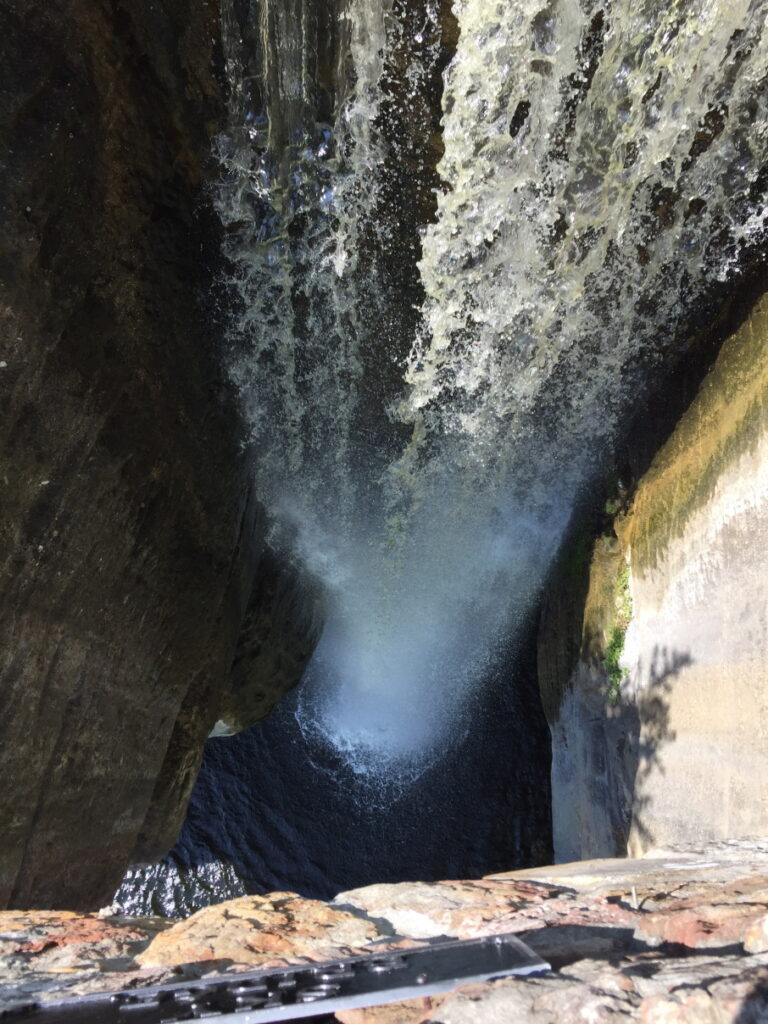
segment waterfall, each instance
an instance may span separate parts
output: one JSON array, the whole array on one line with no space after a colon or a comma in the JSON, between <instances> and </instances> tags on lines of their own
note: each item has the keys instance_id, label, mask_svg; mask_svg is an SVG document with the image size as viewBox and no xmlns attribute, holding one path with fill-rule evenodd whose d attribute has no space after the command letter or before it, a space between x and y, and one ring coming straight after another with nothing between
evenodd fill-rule
<instances>
[{"instance_id":1,"label":"waterfall","mask_svg":"<svg viewBox=\"0 0 768 1024\"><path fill-rule=\"evenodd\" d=\"M460 728L478 687L529 609L580 491L590 483L649 376L673 365L690 334L705 324L711 295L736 281L765 237L768 107L765 0L516 0L370 0L232 0L223 20L232 122L216 143L223 171L217 195L237 302L230 334L231 371L249 426L260 497L272 518L272 544L323 584L327 625L303 686L298 715L307 734L334 746L360 775L423 769Z\"/></svg>"}]
</instances>

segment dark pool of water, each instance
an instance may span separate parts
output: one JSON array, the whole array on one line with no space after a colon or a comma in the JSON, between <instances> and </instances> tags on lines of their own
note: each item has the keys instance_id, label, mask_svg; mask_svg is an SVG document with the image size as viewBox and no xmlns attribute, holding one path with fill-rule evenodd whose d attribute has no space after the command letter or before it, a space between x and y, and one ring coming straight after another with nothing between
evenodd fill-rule
<instances>
[{"instance_id":1,"label":"dark pool of water","mask_svg":"<svg viewBox=\"0 0 768 1024\"><path fill-rule=\"evenodd\" d=\"M238 736L209 740L182 834L173 850L159 864L129 872L116 900L124 912L184 915L206 904L242 894L290 889L308 897L328 898L343 890L375 882L476 877L495 871L551 861L549 734L539 704L533 666L513 679L497 678L460 714L451 740L414 782L404 782L397 771L377 783L356 778L332 750L313 745L303 735L296 718L298 692L292 693L264 723Z\"/></svg>"}]
</instances>

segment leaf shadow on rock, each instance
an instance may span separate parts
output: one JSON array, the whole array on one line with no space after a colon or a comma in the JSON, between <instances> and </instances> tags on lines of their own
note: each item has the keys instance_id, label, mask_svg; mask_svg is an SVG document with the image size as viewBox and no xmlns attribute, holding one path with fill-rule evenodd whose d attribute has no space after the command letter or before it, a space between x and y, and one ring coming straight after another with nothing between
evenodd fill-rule
<instances>
[{"instance_id":1,"label":"leaf shadow on rock","mask_svg":"<svg viewBox=\"0 0 768 1024\"><path fill-rule=\"evenodd\" d=\"M670 700L675 678L694 662L689 652L674 650L658 645L654 647L647 669L640 660L637 667L637 683L633 705L635 711L634 732L628 745L629 756L625 762L632 795L631 826L645 848L654 845L655 840L650 822L652 795L646 791L654 774L665 774L663 749L677 738L671 726Z\"/></svg>"}]
</instances>

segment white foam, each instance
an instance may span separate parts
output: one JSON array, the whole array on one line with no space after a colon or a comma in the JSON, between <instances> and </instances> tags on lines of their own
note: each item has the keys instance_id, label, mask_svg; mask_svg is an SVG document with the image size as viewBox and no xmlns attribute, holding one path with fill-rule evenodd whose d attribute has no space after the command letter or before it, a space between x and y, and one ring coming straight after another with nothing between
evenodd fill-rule
<instances>
[{"instance_id":1,"label":"white foam","mask_svg":"<svg viewBox=\"0 0 768 1024\"><path fill-rule=\"evenodd\" d=\"M224 170L218 200L242 311L232 333L232 371L252 433L259 495L272 517L274 543L325 587L327 624L302 692L298 714L305 734L336 749L354 775L383 777L395 761L405 778L460 738L470 702L533 601L579 488L594 473L634 397L636 363L672 359L674 335L713 282L736 274L743 254L766 227L765 203L756 183L768 156L768 33L761 33L767 1L619 0L606 6L574 0L454 0L460 30L457 53L445 75L442 176L447 187L437 196L437 221L420 231L423 322L415 338L391 335L386 296L376 294L376 270L392 258L378 224L389 144L380 120L387 53L398 35L391 0L348 0L340 9L336 107L330 125L316 122L312 76L319 59L307 0L300 19L290 18L277 0L263 0L261 25L263 110L257 108L232 9L225 14L228 68L233 81L232 124L218 142ZM399 359L404 381L394 424L376 403L381 381ZM415 55L404 73L416 109L430 83ZM437 4L426 3L426 29L438 19ZM375 251L372 265L360 261L362 240ZM420 58L435 61L435 46Z\"/></svg>"}]
</instances>

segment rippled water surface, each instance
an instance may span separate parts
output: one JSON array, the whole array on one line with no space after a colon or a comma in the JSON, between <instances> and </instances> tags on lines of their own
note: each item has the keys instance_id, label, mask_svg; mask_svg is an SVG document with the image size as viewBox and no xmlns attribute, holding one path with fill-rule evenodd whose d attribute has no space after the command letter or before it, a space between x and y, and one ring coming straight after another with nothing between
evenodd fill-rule
<instances>
[{"instance_id":1,"label":"rippled water surface","mask_svg":"<svg viewBox=\"0 0 768 1024\"><path fill-rule=\"evenodd\" d=\"M474 877L525 863L544 862L551 856L548 778L548 733L542 716L535 713L535 694L530 679L513 688L491 683L484 703L467 706L464 719L432 759L402 766L402 775L358 776L331 746L320 746L304 735L296 719L301 692L290 695L262 725L233 737L210 740L182 836L173 852L157 866L131 871L117 898L124 912L178 914L245 892L289 890L324 899L351 887L382 881ZM518 729L521 719L529 725L523 733Z\"/></svg>"}]
</instances>

